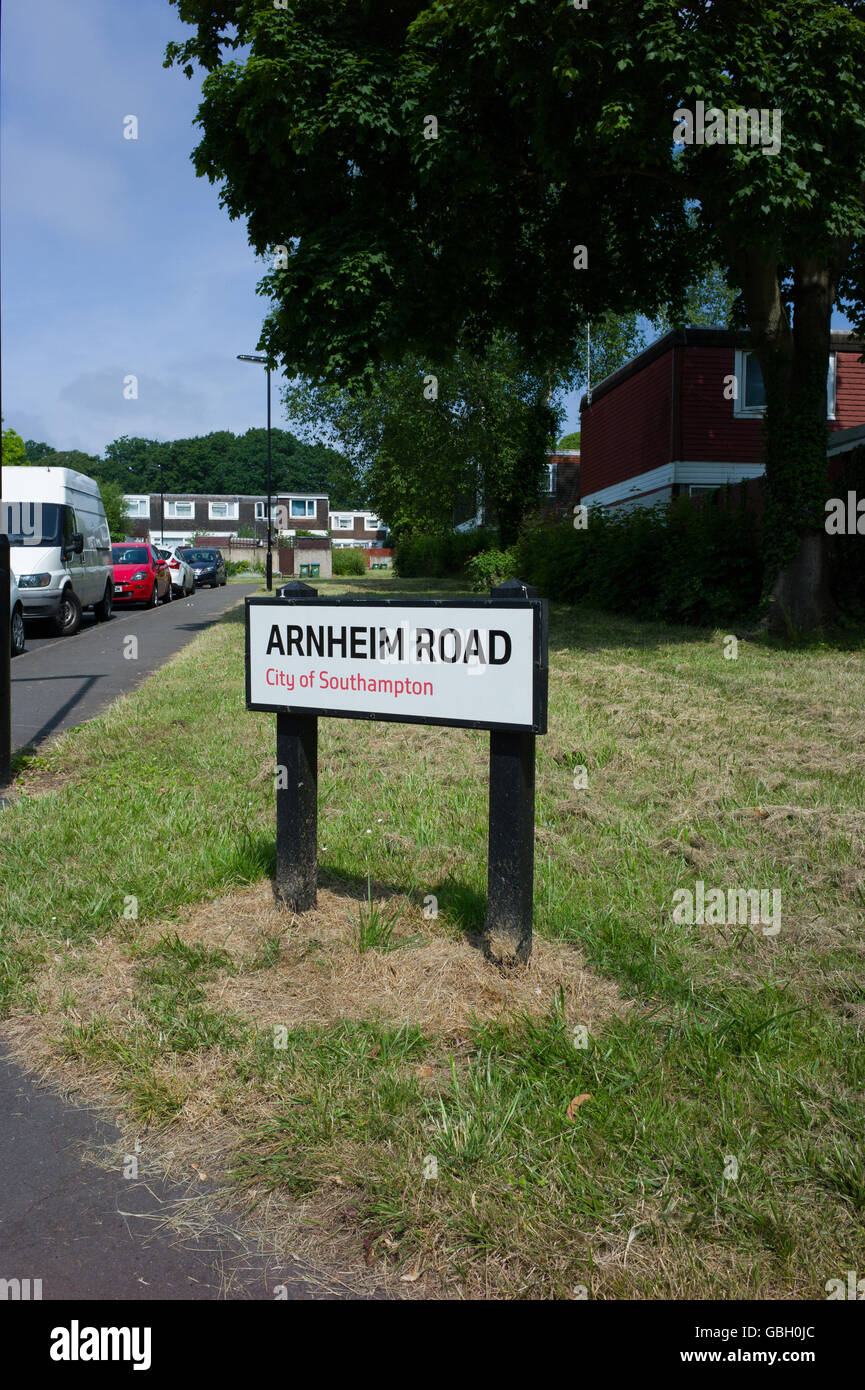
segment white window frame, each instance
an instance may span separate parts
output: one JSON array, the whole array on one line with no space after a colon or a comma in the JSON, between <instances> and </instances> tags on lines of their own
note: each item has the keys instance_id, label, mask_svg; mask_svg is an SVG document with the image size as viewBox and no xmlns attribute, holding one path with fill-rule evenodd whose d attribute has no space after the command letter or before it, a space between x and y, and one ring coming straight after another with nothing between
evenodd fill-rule
<instances>
[{"instance_id":1,"label":"white window frame","mask_svg":"<svg viewBox=\"0 0 865 1390\"><path fill-rule=\"evenodd\" d=\"M165 501L166 513L166 519L185 520L195 520L195 501L187 499L183 500L174 499ZM190 509L189 510L177 511L178 508Z\"/></svg>"},{"instance_id":2,"label":"white window frame","mask_svg":"<svg viewBox=\"0 0 865 1390\"><path fill-rule=\"evenodd\" d=\"M148 519L150 515L150 495L124 495L124 501L126 505L127 515L130 519Z\"/></svg>"},{"instance_id":3,"label":"white window frame","mask_svg":"<svg viewBox=\"0 0 865 1390\"><path fill-rule=\"evenodd\" d=\"M266 501L255 501L255 520L266 521L267 517L267 505Z\"/></svg>"},{"instance_id":4,"label":"white window frame","mask_svg":"<svg viewBox=\"0 0 865 1390\"><path fill-rule=\"evenodd\" d=\"M555 461L547 462L547 485L545 491L545 495L550 496L555 496L557 488L557 464Z\"/></svg>"},{"instance_id":5,"label":"white window frame","mask_svg":"<svg viewBox=\"0 0 865 1390\"><path fill-rule=\"evenodd\" d=\"M316 506L315 501L311 499L295 498L289 497L289 507L288 512L290 520L298 520L305 519L316 516ZM302 513L295 511L295 507L303 506L305 509Z\"/></svg>"},{"instance_id":6,"label":"white window frame","mask_svg":"<svg viewBox=\"0 0 865 1390\"><path fill-rule=\"evenodd\" d=\"M209 501L208 506L208 516L210 520L229 521L238 520L238 502L225 500ZM218 508L225 508L225 512L214 510Z\"/></svg>"},{"instance_id":7,"label":"white window frame","mask_svg":"<svg viewBox=\"0 0 865 1390\"><path fill-rule=\"evenodd\" d=\"M734 417L746 419L761 419L765 413L765 405L748 407L744 402L744 389L746 378L746 360L753 352L748 349L735 349L734 370L738 396L733 400ZM837 351L831 351L829 357L827 380L827 419L833 422L836 418L837 402L836 398L837 386Z\"/></svg>"},{"instance_id":8,"label":"white window frame","mask_svg":"<svg viewBox=\"0 0 865 1390\"><path fill-rule=\"evenodd\" d=\"M371 517L366 514L364 519L365 525L364 529L367 531L378 531L384 529L381 523L380 518L376 517Z\"/></svg>"}]
</instances>

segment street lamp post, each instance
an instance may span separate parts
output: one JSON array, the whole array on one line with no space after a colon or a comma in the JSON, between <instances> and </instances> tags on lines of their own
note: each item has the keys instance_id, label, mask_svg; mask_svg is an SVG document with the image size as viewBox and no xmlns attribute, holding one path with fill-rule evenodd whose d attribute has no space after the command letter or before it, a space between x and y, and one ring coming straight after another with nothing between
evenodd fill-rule
<instances>
[{"instance_id":1,"label":"street lamp post","mask_svg":"<svg viewBox=\"0 0 865 1390\"><path fill-rule=\"evenodd\" d=\"M271 498L272 488L271 424L271 373L267 357L259 355L238 354L238 360L247 361L265 365L267 382L267 493L266 514L267 536L266 575L266 587L268 591L272 590L272 575L273 571L272 556Z\"/></svg>"}]
</instances>

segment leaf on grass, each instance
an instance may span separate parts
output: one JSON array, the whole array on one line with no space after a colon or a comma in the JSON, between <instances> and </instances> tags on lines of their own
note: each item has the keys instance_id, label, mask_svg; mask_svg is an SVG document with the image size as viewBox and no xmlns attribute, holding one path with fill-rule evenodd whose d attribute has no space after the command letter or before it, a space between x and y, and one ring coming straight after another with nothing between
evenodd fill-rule
<instances>
[{"instance_id":1,"label":"leaf on grass","mask_svg":"<svg viewBox=\"0 0 865 1390\"><path fill-rule=\"evenodd\" d=\"M576 1117L576 1111L582 1104L592 1098L591 1093L584 1093L574 1098L569 1104L566 1111L566 1116L569 1121L574 1122Z\"/></svg>"}]
</instances>

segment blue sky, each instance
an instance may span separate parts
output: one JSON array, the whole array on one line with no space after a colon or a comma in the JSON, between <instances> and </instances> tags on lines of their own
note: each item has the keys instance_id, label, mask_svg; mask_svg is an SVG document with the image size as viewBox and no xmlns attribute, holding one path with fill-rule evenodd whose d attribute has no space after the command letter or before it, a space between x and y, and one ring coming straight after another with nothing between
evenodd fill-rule
<instances>
[{"instance_id":1,"label":"blue sky","mask_svg":"<svg viewBox=\"0 0 865 1390\"><path fill-rule=\"evenodd\" d=\"M264 369L235 361L237 352L254 352L266 303L254 291L261 272L247 243L245 227L220 210L215 187L195 177L189 156L197 140L193 123L200 82L161 65L166 42L187 32L166 0L5 0L3 7L2 201L3 421L25 437L101 454L107 442L123 434L167 439L226 428L238 432L265 423ZM139 399L124 400L122 382L129 373L139 377ZM123 119L138 116L139 140L123 139Z\"/></svg>"},{"instance_id":2,"label":"blue sky","mask_svg":"<svg viewBox=\"0 0 865 1390\"><path fill-rule=\"evenodd\" d=\"M254 352L266 304L254 291L261 272L247 243L245 223L229 221L211 184L195 177L191 162L200 80L161 66L166 42L190 33L167 0L5 0L2 15L2 299L4 423L25 437L101 455L107 443L123 434L168 439L228 428L239 433L264 422L265 383L263 369L235 361L237 352ZM138 400L124 400L122 383L129 373L139 378ZM123 120L130 114L138 117L139 139L123 139ZM577 396L570 398L569 428L577 428ZM284 423L275 399L274 423Z\"/></svg>"}]
</instances>

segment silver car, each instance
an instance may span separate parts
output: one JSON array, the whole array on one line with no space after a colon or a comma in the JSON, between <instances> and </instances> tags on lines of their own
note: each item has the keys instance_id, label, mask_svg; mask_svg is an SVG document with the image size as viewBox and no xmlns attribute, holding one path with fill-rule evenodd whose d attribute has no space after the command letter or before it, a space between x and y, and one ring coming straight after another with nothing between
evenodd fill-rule
<instances>
[{"instance_id":1,"label":"silver car","mask_svg":"<svg viewBox=\"0 0 865 1390\"><path fill-rule=\"evenodd\" d=\"M19 655L25 650L25 633L23 604L20 596L16 579L13 573L10 573L10 615L11 653L12 657Z\"/></svg>"}]
</instances>

